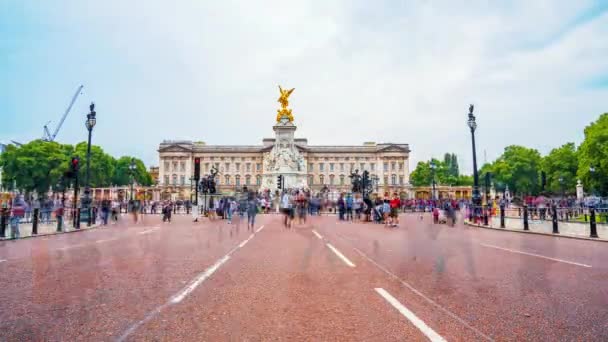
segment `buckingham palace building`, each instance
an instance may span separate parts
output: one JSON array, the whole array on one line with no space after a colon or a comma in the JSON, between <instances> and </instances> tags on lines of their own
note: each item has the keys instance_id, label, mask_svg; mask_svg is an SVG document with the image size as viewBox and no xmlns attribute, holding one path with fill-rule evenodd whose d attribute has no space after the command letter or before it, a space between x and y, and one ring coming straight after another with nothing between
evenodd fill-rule
<instances>
[{"instance_id":1,"label":"buckingham palace building","mask_svg":"<svg viewBox=\"0 0 608 342\"><path fill-rule=\"evenodd\" d=\"M314 193L324 189L334 194L351 191L350 172L368 170L374 183L374 191L380 193L399 193L403 197L408 197L412 194L409 182L409 145L400 143L384 143L366 142L359 145L309 145L307 139L295 137L296 127L288 99L294 89L289 90L279 87L281 108L277 110L276 122L272 129L276 135L272 138L265 138L260 145L210 145L203 142L176 140L164 140L159 147L158 189L163 199L186 199L190 197L195 158L200 158L201 176L207 175L213 167L219 171L216 181L220 193L231 194L245 186L249 189L276 191L278 175L283 177L286 188L308 188Z\"/></svg>"}]
</instances>

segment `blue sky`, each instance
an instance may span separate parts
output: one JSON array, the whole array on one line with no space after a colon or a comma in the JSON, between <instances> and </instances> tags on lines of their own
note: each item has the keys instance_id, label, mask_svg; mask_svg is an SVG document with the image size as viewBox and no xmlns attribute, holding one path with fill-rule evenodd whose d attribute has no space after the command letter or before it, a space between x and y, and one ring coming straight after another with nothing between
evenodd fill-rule
<instances>
[{"instance_id":1,"label":"blue sky","mask_svg":"<svg viewBox=\"0 0 608 342\"><path fill-rule=\"evenodd\" d=\"M25 141L42 136L42 126L49 120L54 128L79 84L86 86L57 138L60 142L73 143L85 140L84 118L91 100L96 102L99 117L93 140L113 155L136 155L150 164L157 164L157 144L164 139L192 139L214 144L261 144L261 138L270 136L277 105L277 84L296 88L291 100L299 136L308 138L310 144L359 144L365 141L410 143L414 163L449 151L458 154L462 170L470 170L470 147L465 123L468 103L475 102L478 119L478 151L483 162L484 150L489 161L499 155L507 144L523 144L545 152L568 141L581 142L584 127L608 109L608 1L513 1L505 2L459 1L283 1L118 1L61 1L5 0L0 2L0 141Z\"/></svg>"}]
</instances>

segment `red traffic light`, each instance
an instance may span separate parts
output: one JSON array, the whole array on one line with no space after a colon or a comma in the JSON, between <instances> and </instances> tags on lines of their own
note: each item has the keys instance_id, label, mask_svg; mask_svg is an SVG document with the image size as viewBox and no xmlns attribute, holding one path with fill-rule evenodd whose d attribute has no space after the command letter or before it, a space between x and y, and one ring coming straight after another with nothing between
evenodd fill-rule
<instances>
[{"instance_id":1,"label":"red traffic light","mask_svg":"<svg viewBox=\"0 0 608 342\"><path fill-rule=\"evenodd\" d=\"M200 164L200 159L201 158L198 157L194 158L195 165L196 164Z\"/></svg>"},{"instance_id":2,"label":"red traffic light","mask_svg":"<svg viewBox=\"0 0 608 342\"><path fill-rule=\"evenodd\" d=\"M73 166L78 166L79 162L79 158L72 158L72 161L71 162Z\"/></svg>"}]
</instances>

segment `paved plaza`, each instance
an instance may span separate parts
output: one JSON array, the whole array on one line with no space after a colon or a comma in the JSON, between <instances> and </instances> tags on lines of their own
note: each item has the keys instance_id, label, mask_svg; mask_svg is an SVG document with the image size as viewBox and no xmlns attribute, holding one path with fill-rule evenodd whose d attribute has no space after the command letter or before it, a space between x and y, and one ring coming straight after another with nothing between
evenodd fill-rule
<instances>
[{"instance_id":1,"label":"paved plaza","mask_svg":"<svg viewBox=\"0 0 608 342\"><path fill-rule=\"evenodd\" d=\"M0 295L0 340L127 341L212 341L309 340L380 341L605 340L608 336L608 299L605 295L608 251L607 243L471 228L460 223L453 227L432 224L431 215L403 214L399 228L386 228L379 224L340 222L332 215L308 217L308 221L286 230L278 214L259 215L253 231L239 218L229 225L226 220L193 222L189 216L175 215L172 223L162 223L159 216L148 216L135 225L126 216L116 225L76 233L0 242Z\"/></svg>"}]
</instances>

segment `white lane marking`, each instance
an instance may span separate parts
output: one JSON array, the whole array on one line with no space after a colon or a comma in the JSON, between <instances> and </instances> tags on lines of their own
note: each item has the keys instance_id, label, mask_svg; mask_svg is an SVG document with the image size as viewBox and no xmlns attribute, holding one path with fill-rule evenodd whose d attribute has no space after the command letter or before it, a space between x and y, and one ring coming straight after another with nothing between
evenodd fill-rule
<instances>
[{"instance_id":1,"label":"white lane marking","mask_svg":"<svg viewBox=\"0 0 608 342\"><path fill-rule=\"evenodd\" d=\"M346 264L350 267L355 267L355 264L353 263L348 259L339 251L333 246L329 243L326 243L327 247L331 250Z\"/></svg>"},{"instance_id":2,"label":"white lane marking","mask_svg":"<svg viewBox=\"0 0 608 342\"><path fill-rule=\"evenodd\" d=\"M110 239L105 239L97 240L94 242L98 243L101 243L113 241L118 240L114 238Z\"/></svg>"},{"instance_id":3,"label":"white lane marking","mask_svg":"<svg viewBox=\"0 0 608 342\"><path fill-rule=\"evenodd\" d=\"M483 244L479 244L484 247L493 248L506 251L508 252L521 254L545 259L564 263L583 267L590 268L593 266L589 265L575 262L566 260L549 257L537 254L506 248L493 245Z\"/></svg>"},{"instance_id":4,"label":"white lane marking","mask_svg":"<svg viewBox=\"0 0 608 342\"><path fill-rule=\"evenodd\" d=\"M156 228L153 228L136 233L138 234L147 234L155 231L159 228L154 227Z\"/></svg>"},{"instance_id":5,"label":"white lane marking","mask_svg":"<svg viewBox=\"0 0 608 342\"><path fill-rule=\"evenodd\" d=\"M256 233L261 231L264 227L264 225L260 226L256 231Z\"/></svg>"},{"instance_id":6,"label":"white lane marking","mask_svg":"<svg viewBox=\"0 0 608 342\"><path fill-rule=\"evenodd\" d=\"M398 281L404 286L414 293L452 318L471 330L479 335L489 341L494 341L493 339L472 326L455 314L443 307L433 300L426 296L408 283L404 281L371 258L361 251L355 247L352 248L366 259L388 275Z\"/></svg>"},{"instance_id":7,"label":"white lane marking","mask_svg":"<svg viewBox=\"0 0 608 342\"><path fill-rule=\"evenodd\" d=\"M151 320L162 312L166 308L171 305L179 303L202 283L207 279L225 263L230 259L231 254L241 247L238 245L233 248L223 257L217 261L194 279L184 288L179 292L173 296L165 303L159 306L150 312L141 320L129 326L117 340L119 342L125 341L127 338L141 326ZM253 233L247 240L251 239L254 235ZM262 226L257 230L259 231L265 226Z\"/></svg>"},{"instance_id":8,"label":"white lane marking","mask_svg":"<svg viewBox=\"0 0 608 342\"><path fill-rule=\"evenodd\" d=\"M446 342L446 340L432 329L426 323L420 319L412 312L403 305L395 298L392 295L382 288L375 288L375 291L387 301L404 316L422 332L426 336L433 342Z\"/></svg>"},{"instance_id":9,"label":"white lane marking","mask_svg":"<svg viewBox=\"0 0 608 342\"><path fill-rule=\"evenodd\" d=\"M312 230L313 234L315 234L318 239L322 239L322 237L319 233L314 230Z\"/></svg>"},{"instance_id":10,"label":"white lane marking","mask_svg":"<svg viewBox=\"0 0 608 342\"><path fill-rule=\"evenodd\" d=\"M67 250L77 248L84 247L84 245L73 245L71 246L61 247L56 250Z\"/></svg>"},{"instance_id":11,"label":"white lane marking","mask_svg":"<svg viewBox=\"0 0 608 342\"><path fill-rule=\"evenodd\" d=\"M245 246L254 236L254 234L251 234L250 237L239 244L239 248L241 248Z\"/></svg>"},{"instance_id":12,"label":"white lane marking","mask_svg":"<svg viewBox=\"0 0 608 342\"><path fill-rule=\"evenodd\" d=\"M176 304L180 302L193 291L203 282L213 274L220 267L230 259L230 255L226 255L198 276L193 281L170 300L171 304Z\"/></svg>"},{"instance_id":13,"label":"white lane marking","mask_svg":"<svg viewBox=\"0 0 608 342\"><path fill-rule=\"evenodd\" d=\"M0 264L1 262L5 262L8 260L4 259L0 259Z\"/></svg>"}]
</instances>

